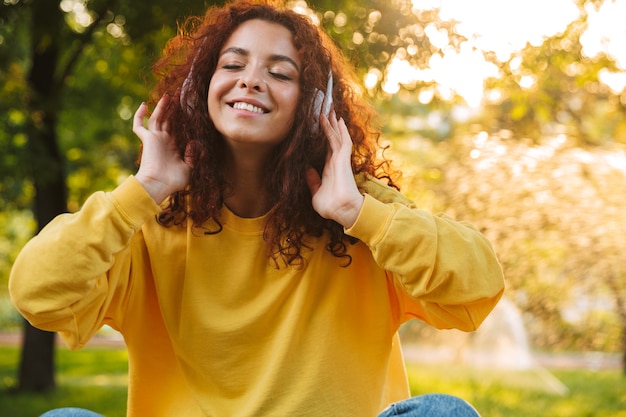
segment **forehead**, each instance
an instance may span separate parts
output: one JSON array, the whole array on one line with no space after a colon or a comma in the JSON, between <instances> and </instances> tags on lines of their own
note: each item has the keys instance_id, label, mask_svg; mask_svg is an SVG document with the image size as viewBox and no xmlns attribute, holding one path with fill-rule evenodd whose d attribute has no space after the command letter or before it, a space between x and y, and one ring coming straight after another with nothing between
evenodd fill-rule
<instances>
[{"instance_id":1,"label":"forehead","mask_svg":"<svg viewBox=\"0 0 626 417\"><path fill-rule=\"evenodd\" d=\"M258 19L253 19L245 22L239 25L223 45L221 53L232 47L244 49L250 54L267 55L283 55L290 58L299 64L300 62L297 50L294 44L292 33L285 27L279 24Z\"/></svg>"}]
</instances>

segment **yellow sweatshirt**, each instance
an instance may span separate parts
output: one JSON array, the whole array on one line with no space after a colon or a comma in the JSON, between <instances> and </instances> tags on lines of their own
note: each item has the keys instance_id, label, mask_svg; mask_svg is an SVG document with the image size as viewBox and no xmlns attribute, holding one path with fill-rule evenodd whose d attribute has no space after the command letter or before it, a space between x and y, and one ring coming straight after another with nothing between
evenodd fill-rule
<instances>
[{"instance_id":1,"label":"yellow sweatshirt","mask_svg":"<svg viewBox=\"0 0 626 417\"><path fill-rule=\"evenodd\" d=\"M12 270L9 287L15 306L35 327L58 332L72 349L81 348L104 323L122 332L129 352L129 385L128 416L169 417L349 416L374 417L391 402L408 398L409 392L396 331L403 322L414 317L441 328L475 329L496 304L504 289L502 270L488 241L471 226L415 209L414 203L380 182L370 179L360 185L366 200L355 224L345 232L360 240L348 248L353 261L347 268L325 249L326 238L309 238L313 250L305 253L307 267L275 267L268 260L262 234L265 218L241 219L224 207L222 214L223 231L212 235L192 226L164 228L154 221L160 209L132 176L111 193L97 192L89 198L79 212L58 217L24 247Z\"/></svg>"}]
</instances>

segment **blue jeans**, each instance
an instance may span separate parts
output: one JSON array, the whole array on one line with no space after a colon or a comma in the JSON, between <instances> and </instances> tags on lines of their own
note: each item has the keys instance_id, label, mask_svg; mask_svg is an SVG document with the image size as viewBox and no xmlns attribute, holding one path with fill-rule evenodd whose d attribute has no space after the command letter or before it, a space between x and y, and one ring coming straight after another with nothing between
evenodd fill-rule
<instances>
[{"instance_id":1,"label":"blue jeans","mask_svg":"<svg viewBox=\"0 0 626 417\"><path fill-rule=\"evenodd\" d=\"M105 417L100 414L87 410L79 408L58 408L60 409L56 409L46 412L39 417Z\"/></svg>"},{"instance_id":2,"label":"blue jeans","mask_svg":"<svg viewBox=\"0 0 626 417\"><path fill-rule=\"evenodd\" d=\"M390 417L394 416L415 417L480 417L477 411L468 403L457 397L441 394L429 394L427 395L417 396L391 405L381 413L378 417ZM39 417L104 417L101 415L87 410L75 408L60 408L48 412Z\"/></svg>"},{"instance_id":3,"label":"blue jeans","mask_svg":"<svg viewBox=\"0 0 626 417\"><path fill-rule=\"evenodd\" d=\"M380 413L378 417L390 417L394 416L415 417L480 417L479 413L467 402L457 397L443 394L428 394L410 398L406 400L392 404Z\"/></svg>"}]
</instances>

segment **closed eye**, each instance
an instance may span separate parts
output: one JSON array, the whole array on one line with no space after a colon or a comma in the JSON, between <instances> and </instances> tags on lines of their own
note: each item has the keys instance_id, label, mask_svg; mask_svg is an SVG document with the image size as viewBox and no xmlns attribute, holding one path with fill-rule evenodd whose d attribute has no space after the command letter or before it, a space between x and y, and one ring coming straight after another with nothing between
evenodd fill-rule
<instances>
[{"instance_id":1,"label":"closed eye","mask_svg":"<svg viewBox=\"0 0 626 417\"><path fill-rule=\"evenodd\" d=\"M279 80L286 81L291 81L292 79L292 78L286 75L279 73L273 72L269 72L270 75L275 78Z\"/></svg>"},{"instance_id":2,"label":"closed eye","mask_svg":"<svg viewBox=\"0 0 626 417\"><path fill-rule=\"evenodd\" d=\"M222 68L228 70L238 70L243 68L243 65L237 64L225 64L227 65L223 65Z\"/></svg>"}]
</instances>

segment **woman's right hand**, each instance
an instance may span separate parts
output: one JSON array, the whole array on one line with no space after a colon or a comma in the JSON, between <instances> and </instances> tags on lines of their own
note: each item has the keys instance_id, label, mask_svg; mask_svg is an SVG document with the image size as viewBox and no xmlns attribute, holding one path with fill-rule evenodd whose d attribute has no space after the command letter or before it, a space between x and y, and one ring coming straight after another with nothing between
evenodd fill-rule
<instances>
[{"instance_id":1,"label":"woman's right hand","mask_svg":"<svg viewBox=\"0 0 626 417\"><path fill-rule=\"evenodd\" d=\"M143 102L134 115L133 124L133 131L141 140L143 147L139 169L135 176L142 185L155 201L159 204L171 194L186 187L188 183L192 164L190 155L185 155L184 160L180 155L173 137L170 133L170 125L165 116L167 108L171 101L171 97L166 94L160 99L148 120L146 129L143 122L147 112L147 105Z\"/></svg>"}]
</instances>

